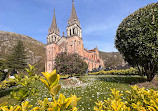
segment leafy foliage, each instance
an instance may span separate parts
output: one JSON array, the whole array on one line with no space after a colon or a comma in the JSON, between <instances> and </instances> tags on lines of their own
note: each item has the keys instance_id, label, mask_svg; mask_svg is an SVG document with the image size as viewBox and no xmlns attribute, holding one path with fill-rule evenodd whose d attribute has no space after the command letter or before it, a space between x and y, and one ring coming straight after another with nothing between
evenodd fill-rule
<instances>
[{"instance_id":1,"label":"leafy foliage","mask_svg":"<svg viewBox=\"0 0 158 111\"><path fill-rule=\"evenodd\" d=\"M61 85L58 85L60 77L59 74L57 76L56 71L55 69L51 74L47 72L44 73L43 71L42 73L46 79L45 81L45 79L41 79L41 81L45 84L48 89L50 93L54 98L55 94L56 96L59 91L61 87Z\"/></svg>"},{"instance_id":2,"label":"leafy foliage","mask_svg":"<svg viewBox=\"0 0 158 111\"><path fill-rule=\"evenodd\" d=\"M86 71L88 68L88 66L86 62L84 62L82 58L77 54L68 54L64 52L60 53L59 53L56 58L55 61L55 70L56 68L58 72L64 74L72 74L70 75L75 74L82 74L86 73Z\"/></svg>"},{"instance_id":3,"label":"leafy foliage","mask_svg":"<svg viewBox=\"0 0 158 111\"><path fill-rule=\"evenodd\" d=\"M124 95L123 92L115 89L111 89L112 92L109 98L105 98L104 101L100 101L96 102L95 101L96 105L94 108L94 110L99 111L108 111L106 110L113 111L141 111L139 110L146 111L157 111L158 109L158 92L151 89L150 90L146 90L143 88L138 88L138 86L132 86L130 91L125 91ZM11 106L6 106L6 104L1 104L0 107L0 111L29 111L27 110L36 111L61 111L66 110L73 111L77 111L77 101L81 98L77 98L76 95L72 95L68 98L67 98L62 94L60 94L58 100L56 100L55 96L57 95L59 91L57 87L59 82L60 76L57 74L56 73L55 69L52 73L47 73L49 72L41 73L43 74L45 78L41 79L41 80L45 85L48 89L52 96L53 100L49 100L48 98L45 98L43 101L39 100L39 106L34 107L26 101L21 103L21 105ZM97 96L94 96L94 98L97 98ZM88 94L90 93L88 92L87 92ZM44 81L45 79L45 83Z\"/></svg>"},{"instance_id":4,"label":"leafy foliage","mask_svg":"<svg viewBox=\"0 0 158 111\"><path fill-rule=\"evenodd\" d=\"M26 74L23 78L22 74L20 75L15 75L15 79L12 80L16 81L16 85L20 85L21 87L19 91L18 92L14 92L14 91L10 93L10 97L15 99L21 102L22 102L23 100L24 102L27 97L37 95L37 90L38 89L34 88L33 83L38 80L39 80L40 76L39 77L36 73L34 76L33 72L34 72L37 70L33 68L35 67L31 65L29 65L29 69L26 69L27 73L28 71L28 77Z\"/></svg>"},{"instance_id":5,"label":"leafy foliage","mask_svg":"<svg viewBox=\"0 0 158 111\"><path fill-rule=\"evenodd\" d=\"M134 67L138 67L141 74L142 75L146 75L149 81L151 81L154 77L157 72L158 68L158 3L153 3L141 8L132 14L125 18L119 26L117 30L115 43L116 47L119 51L124 57L125 61L127 61L130 65Z\"/></svg>"},{"instance_id":6,"label":"leafy foliage","mask_svg":"<svg viewBox=\"0 0 158 111\"><path fill-rule=\"evenodd\" d=\"M10 77L7 81L5 80L0 83L0 90L4 90L13 86L16 86L17 85L17 81L11 78Z\"/></svg>"},{"instance_id":7,"label":"leafy foliage","mask_svg":"<svg viewBox=\"0 0 158 111\"><path fill-rule=\"evenodd\" d=\"M20 70L24 70L26 68L27 64L26 60L27 60L25 48L22 41L18 41L16 45L13 47L12 51L7 58L7 62L8 68L13 69Z\"/></svg>"},{"instance_id":8,"label":"leafy foliage","mask_svg":"<svg viewBox=\"0 0 158 111\"><path fill-rule=\"evenodd\" d=\"M94 108L95 111L107 111L105 110L112 111L157 111L158 109L158 92L151 89L150 90L146 90L143 88L138 88L138 86L132 86L131 85L132 89L131 91L126 91L127 98L122 97L125 95L119 92L121 91L119 91L115 89L111 89L112 93L112 95L110 95L110 98L106 98L105 97L104 102L100 101L96 102L97 107L96 105Z\"/></svg>"},{"instance_id":9,"label":"leafy foliage","mask_svg":"<svg viewBox=\"0 0 158 111\"><path fill-rule=\"evenodd\" d=\"M125 62L122 56L119 52L105 52L99 51L99 54L101 58L102 58L104 62L104 66L106 66L106 69L108 67L112 68L111 67L115 68L116 66L120 66L124 65L124 61Z\"/></svg>"},{"instance_id":10,"label":"leafy foliage","mask_svg":"<svg viewBox=\"0 0 158 111\"><path fill-rule=\"evenodd\" d=\"M91 75L97 75L101 74L110 75L138 75L138 70L133 68L129 68L131 69L121 70L116 70L104 71L102 70L98 72L88 73Z\"/></svg>"},{"instance_id":11,"label":"leafy foliage","mask_svg":"<svg viewBox=\"0 0 158 111\"><path fill-rule=\"evenodd\" d=\"M4 59L0 59L0 81L2 81L6 78L7 74L8 73L4 71L6 67L6 60Z\"/></svg>"},{"instance_id":12,"label":"leafy foliage","mask_svg":"<svg viewBox=\"0 0 158 111\"><path fill-rule=\"evenodd\" d=\"M52 95L54 102L49 102L47 98L46 97L44 101L39 101L40 105L42 106L41 109L44 110L53 110L53 111L68 110L77 111L76 105L77 107L77 101L81 98L77 98L76 95L71 95L71 97L69 98L64 98L66 97L62 94L60 94L58 101L55 100L55 96L59 93L61 86L62 85L58 85L60 77L59 74L56 74L56 70L55 70L51 73L47 73L49 72L42 73L46 79L45 81L45 79L41 79L41 81L45 84L48 89L50 94Z\"/></svg>"},{"instance_id":13,"label":"leafy foliage","mask_svg":"<svg viewBox=\"0 0 158 111\"><path fill-rule=\"evenodd\" d=\"M51 74L47 72L41 74L43 74L45 78L46 79L41 79L41 81L45 84L49 91L52 96L53 100L53 102L48 101L48 98L45 98L44 101L39 100L40 107L38 106L32 108L33 105L30 105L29 102L26 101L21 103L21 105L11 106L0 105L0 111L14 111L12 110L19 111L29 111L27 110L36 111L57 111L66 110L73 111L77 111L76 105L77 107L77 101L81 98L77 98L76 95L71 95L71 97L67 98L62 94L61 93L58 100L55 99L55 97L58 93L61 87L62 86L58 85L60 77L59 74L56 74L56 70L54 70Z\"/></svg>"},{"instance_id":14,"label":"leafy foliage","mask_svg":"<svg viewBox=\"0 0 158 111\"><path fill-rule=\"evenodd\" d=\"M18 105L9 107L7 106L1 106L0 109L2 111L29 111L31 109L32 105L28 104L30 103L26 101L24 102L22 102L21 106Z\"/></svg>"}]
</instances>

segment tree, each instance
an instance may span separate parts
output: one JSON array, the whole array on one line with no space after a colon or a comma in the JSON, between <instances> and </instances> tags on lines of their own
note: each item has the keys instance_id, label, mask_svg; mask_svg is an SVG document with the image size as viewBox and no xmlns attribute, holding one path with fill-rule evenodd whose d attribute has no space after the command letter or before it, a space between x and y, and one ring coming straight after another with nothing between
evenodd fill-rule
<instances>
[{"instance_id":1,"label":"tree","mask_svg":"<svg viewBox=\"0 0 158 111\"><path fill-rule=\"evenodd\" d=\"M19 70L24 70L26 68L27 64L27 58L25 48L22 41L18 41L16 45L13 47L11 52L7 58L7 64L9 69L15 69L21 71Z\"/></svg>"},{"instance_id":2,"label":"tree","mask_svg":"<svg viewBox=\"0 0 158 111\"><path fill-rule=\"evenodd\" d=\"M132 14L125 18L119 26L117 30L116 36L115 45L118 50L124 57L125 61L127 61L131 66L136 67L138 68L140 73L142 76L145 75L147 76L147 80L150 81L153 79L156 74L158 70L158 3L155 3L148 5L136 11Z\"/></svg>"},{"instance_id":3,"label":"tree","mask_svg":"<svg viewBox=\"0 0 158 111\"><path fill-rule=\"evenodd\" d=\"M6 80L5 79L7 75L7 72L5 71L6 67L6 63L5 59L0 58L0 81Z\"/></svg>"},{"instance_id":4,"label":"tree","mask_svg":"<svg viewBox=\"0 0 158 111\"><path fill-rule=\"evenodd\" d=\"M82 58L77 54L68 54L64 52L60 53L59 53L56 58L55 61L55 68L59 73L66 74L72 74L70 75L75 74L82 74L86 73L86 71L88 68L88 66L86 62L84 62Z\"/></svg>"}]
</instances>

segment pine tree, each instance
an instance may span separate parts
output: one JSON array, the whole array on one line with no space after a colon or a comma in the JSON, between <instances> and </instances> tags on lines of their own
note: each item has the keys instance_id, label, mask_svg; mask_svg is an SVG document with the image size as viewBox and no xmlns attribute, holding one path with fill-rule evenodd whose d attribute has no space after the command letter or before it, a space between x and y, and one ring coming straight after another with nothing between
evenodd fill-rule
<instances>
[{"instance_id":1,"label":"pine tree","mask_svg":"<svg viewBox=\"0 0 158 111\"><path fill-rule=\"evenodd\" d=\"M20 71L25 69L27 65L27 58L25 48L22 41L19 40L15 46L13 48L11 52L7 58L7 64L9 69L15 69Z\"/></svg>"},{"instance_id":2,"label":"pine tree","mask_svg":"<svg viewBox=\"0 0 158 111\"><path fill-rule=\"evenodd\" d=\"M6 63L5 59L2 59L0 54L0 81L3 81L6 77L7 74L4 70L6 67L5 61Z\"/></svg>"}]
</instances>

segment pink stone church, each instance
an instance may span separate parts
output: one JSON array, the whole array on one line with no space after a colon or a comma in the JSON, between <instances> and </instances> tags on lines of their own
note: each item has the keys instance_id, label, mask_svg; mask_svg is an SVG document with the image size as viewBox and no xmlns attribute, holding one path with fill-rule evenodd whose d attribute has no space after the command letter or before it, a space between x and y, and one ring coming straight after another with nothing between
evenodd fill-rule
<instances>
[{"instance_id":1,"label":"pink stone church","mask_svg":"<svg viewBox=\"0 0 158 111\"><path fill-rule=\"evenodd\" d=\"M68 21L67 32L67 36L64 35L64 32L62 37L61 35L60 37L60 32L56 22L55 12L54 10L54 14L51 26L48 31L49 33L47 37L46 55L46 59L45 70L48 72L52 72L54 68L55 61L54 60L58 53L64 52L71 53L75 53L79 54L88 65L88 70L91 71L95 68L103 67L104 65L103 61L99 56L99 52L97 47L91 50L88 50L84 48L82 36L82 32L79 20L77 16L74 4L74 2L72 2L72 7L71 16L69 20Z\"/></svg>"}]
</instances>

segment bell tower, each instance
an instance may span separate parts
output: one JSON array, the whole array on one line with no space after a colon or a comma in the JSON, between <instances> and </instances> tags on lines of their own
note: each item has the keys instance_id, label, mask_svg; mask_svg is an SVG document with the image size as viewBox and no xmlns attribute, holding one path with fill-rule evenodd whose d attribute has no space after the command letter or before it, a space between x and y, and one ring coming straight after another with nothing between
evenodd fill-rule
<instances>
[{"instance_id":1,"label":"bell tower","mask_svg":"<svg viewBox=\"0 0 158 111\"><path fill-rule=\"evenodd\" d=\"M49 27L48 33L49 33L47 37L47 44L55 43L61 38L59 34L60 34L59 28L57 26L55 14L55 10L54 8L54 13L52 22L51 27Z\"/></svg>"},{"instance_id":2,"label":"bell tower","mask_svg":"<svg viewBox=\"0 0 158 111\"><path fill-rule=\"evenodd\" d=\"M67 32L67 37L77 36L81 38L82 38L82 34L79 20L77 17L77 16L74 4L74 0L72 2L72 3L71 17L70 18L68 21Z\"/></svg>"}]
</instances>

